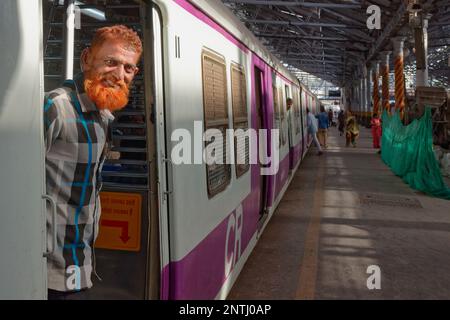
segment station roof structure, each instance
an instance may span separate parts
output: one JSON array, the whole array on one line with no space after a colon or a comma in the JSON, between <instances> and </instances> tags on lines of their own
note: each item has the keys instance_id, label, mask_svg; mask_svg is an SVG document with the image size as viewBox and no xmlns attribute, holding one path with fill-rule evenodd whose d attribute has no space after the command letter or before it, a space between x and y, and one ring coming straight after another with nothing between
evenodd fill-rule
<instances>
[{"instance_id":1,"label":"station roof structure","mask_svg":"<svg viewBox=\"0 0 450 320\"><path fill-rule=\"evenodd\" d=\"M450 87L450 63L449 59L450 43L450 0L369 0L322 0L318 1L306 0L275 1L269 0L221 0L262 42L270 51L291 68L298 69L306 74L310 74L342 88L346 82L357 74L362 66L377 58L380 52L393 50L391 38L398 36L406 36L405 47L405 68L406 78L414 79L415 73L414 36L409 23L409 16L414 13L414 4L418 3L423 14L427 13L431 15L428 27L428 38L429 74L432 85ZM381 14L381 29L369 29L366 22L371 15L366 9L372 5L379 6ZM391 70L393 70L393 59L391 59Z\"/></svg>"}]
</instances>

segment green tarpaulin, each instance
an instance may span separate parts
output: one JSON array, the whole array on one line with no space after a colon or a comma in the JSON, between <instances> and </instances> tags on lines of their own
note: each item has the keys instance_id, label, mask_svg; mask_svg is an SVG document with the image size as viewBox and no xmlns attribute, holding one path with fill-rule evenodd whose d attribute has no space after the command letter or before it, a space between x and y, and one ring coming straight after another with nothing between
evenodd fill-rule
<instances>
[{"instance_id":1,"label":"green tarpaulin","mask_svg":"<svg viewBox=\"0 0 450 320\"><path fill-rule=\"evenodd\" d=\"M427 107L423 117L415 120L405 127L402 123L398 112L391 116L384 111L382 117L382 124L383 128L382 137L382 159L392 170L395 174L401 178L414 189L418 190L433 196L450 200L450 188L447 187L443 180L438 162L435 157L433 150L432 128L431 109Z\"/></svg>"}]
</instances>

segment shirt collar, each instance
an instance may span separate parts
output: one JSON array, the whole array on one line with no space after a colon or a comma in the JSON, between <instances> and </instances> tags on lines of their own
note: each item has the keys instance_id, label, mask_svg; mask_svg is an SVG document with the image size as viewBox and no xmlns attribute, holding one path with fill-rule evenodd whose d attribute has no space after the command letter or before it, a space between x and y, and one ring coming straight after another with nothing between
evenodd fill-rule
<instances>
[{"instance_id":1,"label":"shirt collar","mask_svg":"<svg viewBox=\"0 0 450 320\"><path fill-rule=\"evenodd\" d=\"M92 112L99 111L95 104L87 95L84 89L84 73L80 73L75 76L73 81L66 81L66 83L68 82L70 87L72 87L76 91L78 99L80 103L83 114L85 112Z\"/></svg>"}]
</instances>

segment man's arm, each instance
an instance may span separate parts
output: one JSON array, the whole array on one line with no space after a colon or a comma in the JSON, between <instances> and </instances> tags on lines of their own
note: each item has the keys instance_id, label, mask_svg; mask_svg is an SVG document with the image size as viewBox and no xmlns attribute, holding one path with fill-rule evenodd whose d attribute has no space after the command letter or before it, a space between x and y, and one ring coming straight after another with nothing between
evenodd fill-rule
<instances>
[{"instance_id":1,"label":"man's arm","mask_svg":"<svg viewBox=\"0 0 450 320\"><path fill-rule=\"evenodd\" d=\"M62 128L62 122L58 114L58 102L50 98L46 97L44 101L44 134L45 146L46 154L48 153L51 147L59 136L61 132Z\"/></svg>"}]
</instances>

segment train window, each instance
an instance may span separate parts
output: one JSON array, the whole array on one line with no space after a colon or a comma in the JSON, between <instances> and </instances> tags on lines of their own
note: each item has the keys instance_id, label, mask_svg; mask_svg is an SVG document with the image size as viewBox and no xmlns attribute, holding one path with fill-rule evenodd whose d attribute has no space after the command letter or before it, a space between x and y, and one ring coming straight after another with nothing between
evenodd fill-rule
<instances>
[{"instance_id":1,"label":"train window","mask_svg":"<svg viewBox=\"0 0 450 320\"><path fill-rule=\"evenodd\" d=\"M283 99L283 93L281 88L278 89L279 97L278 96L279 101L280 105L279 104L280 116L281 120L284 120L285 118L285 107L284 109L285 103L285 99Z\"/></svg>"},{"instance_id":2,"label":"train window","mask_svg":"<svg viewBox=\"0 0 450 320\"><path fill-rule=\"evenodd\" d=\"M247 132L248 128L247 98L247 90L246 79L244 70L242 66L233 63L231 66L231 77L233 120L234 129L241 129ZM249 142L248 138L245 138L245 144L242 146L238 145L236 137L235 142L235 152L236 174L238 178L248 171L250 167L249 164ZM238 150L240 154L245 154L245 164L238 164Z\"/></svg>"},{"instance_id":3,"label":"train window","mask_svg":"<svg viewBox=\"0 0 450 320\"><path fill-rule=\"evenodd\" d=\"M209 197L212 197L224 190L231 180L231 168L229 164L226 164L226 157L228 146L226 131L229 127L228 120L227 87L227 83L226 66L224 57L203 49L202 56L203 82L203 97L205 129L217 129L221 131L224 139L223 148L223 152L217 156L222 156L222 163L207 164L207 185ZM214 141L207 142L205 147L214 142Z\"/></svg>"},{"instance_id":4,"label":"train window","mask_svg":"<svg viewBox=\"0 0 450 320\"><path fill-rule=\"evenodd\" d=\"M278 100L279 100L280 120L280 131L281 145L285 145L287 140L286 137L284 129L284 122L286 110L285 109L286 102L283 96L282 88L279 88L278 91L279 95Z\"/></svg>"},{"instance_id":5,"label":"train window","mask_svg":"<svg viewBox=\"0 0 450 320\"><path fill-rule=\"evenodd\" d=\"M282 101L283 100L283 96L282 89L274 85L273 86L273 96L274 106L275 120L276 128L280 130L279 139L279 145L283 145L287 142L286 141L284 134L283 125L284 113Z\"/></svg>"},{"instance_id":6,"label":"train window","mask_svg":"<svg viewBox=\"0 0 450 320\"><path fill-rule=\"evenodd\" d=\"M287 85L285 85L285 100L287 101L288 98L292 98L292 97L289 86Z\"/></svg>"},{"instance_id":7,"label":"train window","mask_svg":"<svg viewBox=\"0 0 450 320\"><path fill-rule=\"evenodd\" d=\"M273 100L274 110L275 126L277 129L281 129L280 113L279 104L279 96L278 89L274 84L273 87ZM283 135L279 134L279 145L281 145L282 141L282 136Z\"/></svg>"},{"instance_id":8,"label":"train window","mask_svg":"<svg viewBox=\"0 0 450 320\"><path fill-rule=\"evenodd\" d=\"M274 84L273 87L273 100L274 108L275 118L277 122L280 118L280 115L278 99L278 90L276 86ZM278 128L278 125L277 126Z\"/></svg>"}]
</instances>

